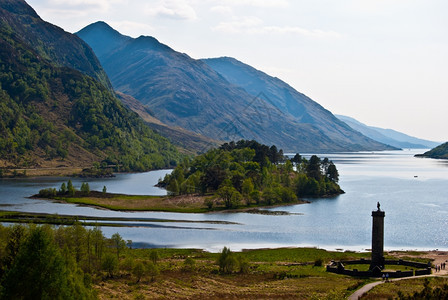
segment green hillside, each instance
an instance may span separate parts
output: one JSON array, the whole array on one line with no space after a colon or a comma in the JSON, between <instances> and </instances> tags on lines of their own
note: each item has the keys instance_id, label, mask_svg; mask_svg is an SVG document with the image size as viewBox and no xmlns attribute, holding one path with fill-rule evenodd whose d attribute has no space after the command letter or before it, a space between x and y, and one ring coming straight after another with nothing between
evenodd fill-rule
<instances>
[{"instance_id":1,"label":"green hillside","mask_svg":"<svg viewBox=\"0 0 448 300\"><path fill-rule=\"evenodd\" d=\"M132 170L141 171L150 169L174 166L180 155L170 142L148 128L136 114L126 109L116 98L107 87L94 78L40 55L46 45L43 41L39 51L18 31L12 29L11 23L17 28L24 11L27 12L24 1L16 1L11 9L12 2L1 0L0 6L0 167L5 168L17 167L36 168L61 166L88 167L96 162L115 167L121 171ZM35 22L35 26L50 26L45 23ZM21 13L19 18L8 9ZM67 39L67 32L62 35ZM22 6L22 10L17 9Z\"/></svg>"}]
</instances>

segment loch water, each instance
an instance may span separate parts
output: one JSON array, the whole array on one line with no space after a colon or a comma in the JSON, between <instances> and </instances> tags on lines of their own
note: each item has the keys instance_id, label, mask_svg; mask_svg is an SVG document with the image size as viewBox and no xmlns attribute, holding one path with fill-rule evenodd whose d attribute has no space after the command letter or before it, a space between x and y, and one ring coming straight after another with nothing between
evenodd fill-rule
<instances>
[{"instance_id":1,"label":"loch water","mask_svg":"<svg viewBox=\"0 0 448 300\"><path fill-rule=\"evenodd\" d=\"M334 198L310 199L308 204L279 207L268 209L274 211L286 211L290 215L269 215L242 213L187 214L154 212L117 212L70 204L27 198L42 188L53 187L58 188L67 178L46 178L0 179L0 209L5 210L67 214L72 215L153 218L174 221L169 223L151 222L136 223L126 222L130 227L102 227L103 232L107 237L118 231L125 240L132 240L137 246L160 247L195 248L217 251L228 245L233 251L248 248L313 246L326 249L363 250L370 248L371 238L371 212L376 209L378 201L385 212L385 249L394 250L434 250L448 250L448 161L413 157L417 153L421 153L425 150L405 150L399 151L317 154L321 157L327 157L335 163L340 173L340 185L346 193ZM101 190L105 185L110 193L142 194L163 195L167 191L153 186L171 170L161 170L138 174L119 174L115 178L99 179L87 179L92 190ZM76 188L86 179L72 179Z\"/></svg>"}]
</instances>

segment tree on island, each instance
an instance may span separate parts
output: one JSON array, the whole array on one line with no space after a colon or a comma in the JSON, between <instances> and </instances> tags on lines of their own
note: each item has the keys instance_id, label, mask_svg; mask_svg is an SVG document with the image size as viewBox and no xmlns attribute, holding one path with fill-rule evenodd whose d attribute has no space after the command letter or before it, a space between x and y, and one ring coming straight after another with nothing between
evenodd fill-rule
<instances>
[{"instance_id":1,"label":"tree on island","mask_svg":"<svg viewBox=\"0 0 448 300\"><path fill-rule=\"evenodd\" d=\"M274 146L269 147L253 141L240 140L242 141L225 143L219 149L212 149L205 153L196 157L191 161L185 160L176 167L171 174L167 175L161 183L172 195L197 193L204 194L212 194L220 198L226 208L234 208L241 205L243 199L247 205L286 203L294 202L298 197L311 196L336 195L343 192L337 183L339 175L335 165L327 158L321 159L314 154L309 161L297 154L291 159L284 156L282 150ZM210 210L213 205L208 205Z\"/></svg>"},{"instance_id":2,"label":"tree on island","mask_svg":"<svg viewBox=\"0 0 448 300\"><path fill-rule=\"evenodd\" d=\"M75 189L73 185L71 180L69 178L67 185L67 191L70 196L74 196L75 192Z\"/></svg>"},{"instance_id":3,"label":"tree on island","mask_svg":"<svg viewBox=\"0 0 448 300\"><path fill-rule=\"evenodd\" d=\"M88 183L82 183L81 187L81 191L84 195L88 195L90 192L90 187Z\"/></svg>"}]
</instances>

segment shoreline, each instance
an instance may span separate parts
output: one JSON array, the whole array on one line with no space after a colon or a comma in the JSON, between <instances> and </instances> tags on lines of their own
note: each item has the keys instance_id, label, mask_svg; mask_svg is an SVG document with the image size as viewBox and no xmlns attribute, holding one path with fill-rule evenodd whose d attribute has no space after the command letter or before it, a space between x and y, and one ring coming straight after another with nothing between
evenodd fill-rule
<instances>
[{"instance_id":1,"label":"shoreline","mask_svg":"<svg viewBox=\"0 0 448 300\"><path fill-rule=\"evenodd\" d=\"M226 221L206 220L168 219L148 217L102 217L71 215L63 215L43 213L33 213L25 212L0 210L0 223L18 224L35 224L40 225L47 224L57 226L75 225L78 221L81 226L118 227L172 227L182 229L191 229L202 230L211 228L197 227L193 227L186 225L176 225L176 223L191 224L199 224L208 225L212 224L231 225L243 225L239 223ZM232 244L232 243L203 246L191 244L192 245L174 246L148 244L144 242L135 241L133 247L141 249L150 248L196 249L212 253L219 253L224 245L236 252L245 252L255 250L301 249L314 249L337 253L351 253L364 254L369 258L371 250L363 246L339 246L302 244L288 245L264 243L256 244ZM411 248L386 248L384 251L385 255L397 258L418 258L429 259L437 265L443 262L448 262L448 248L429 249L424 247L413 247ZM150 223L161 224L155 225Z\"/></svg>"},{"instance_id":2,"label":"shoreline","mask_svg":"<svg viewBox=\"0 0 448 300\"><path fill-rule=\"evenodd\" d=\"M48 224L58 226L72 225L78 222L84 226L117 227L148 227L147 223L168 224L172 223L197 224L243 225L239 223L226 221L206 220L170 219L147 217L102 217L75 215L65 215L42 213L36 213L0 210L0 223L18 223L25 224L29 223L42 224ZM266 250L285 249L310 248L339 253L364 253L368 254L371 250L365 246L322 245L300 244L290 245L270 243L250 244L237 244L227 243L226 245L234 251L241 252L252 250ZM388 255L397 256L413 256L413 254L418 254L425 253L425 256L431 257L435 260L448 261L448 249L443 248L431 249L424 247L411 247L409 248L386 248L384 252ZM223 245L219 244L204 246L191 244L180 247L172 246L169 248L180 249L199 249L213 253L218 252L222 249ZM136 248L148 248L149 244L148 243L135 241L140 245ZM166 248L168 245L152 245L153 248ZM201 230L205 228L188 228ZM180 226L177 228L184 228Z\"/></svg>"},{"instance_id":3,"label":"shoreline","mask_svg":"<svg viewBox=\"0 0 448 300\"><path fill-rule=\"evenodd\" d=\"M26 178L54 177L81 177L83 170L92 168L92 166L81 166L77 167L53 167L31 168L20 168L0 167L4 172L3 177L0 177L0 179L13 179L17 178L21 179ZM153 169L145 171L114 172L110 173L114 176L120 174L138 174L162 170L173 170L173 168L162 168L160 169ZM103 177L87 176L85 178L103 178ZM13 173L16 172L16 175ZM107 176L104 177L105 179Z\"/></svg>"},{"instance_id":4,"label":"shoreline","mask_svg":"<svg viewBox=\"0 0 448 300\"><path fill-rule=\"evenodd\" d=\"M202 195L194 194L190 195L166 196L133 195L113 193L104 193L96 191L91 191L88 195L84 195L80 192L76 192L75 197L68 197L63 195L49 196L40 196L39 193L28 198L53 201L57 203L66 203L114 211L127 212L162 212L185 213L231 213L244 212L274 215L291 214L283 211L271 211L266 209L311 203L306 200L299 200L292 202L269 205L260 205L252 204L249 206L241 205L234 208L227 208L213 195ZM212 208L208 208L205 204L205 200L212 200L215 204Z\"/></svg>"}]
</instances>

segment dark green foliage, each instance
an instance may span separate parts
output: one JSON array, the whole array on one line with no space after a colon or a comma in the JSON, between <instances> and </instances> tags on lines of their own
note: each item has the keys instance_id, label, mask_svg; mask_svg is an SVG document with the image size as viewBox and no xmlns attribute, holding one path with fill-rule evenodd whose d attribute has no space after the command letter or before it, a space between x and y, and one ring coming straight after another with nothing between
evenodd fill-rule
<instances>
[{"instance_id":1,"label":"dark green foliage","mask_svg":"<svg viewBox=\"0 0 448 300\"><path fill-rule=\"evenodd\" d=\"M206 205L209 210L211 210L212 209L214 205L214 201L211 199L208 198L204 200L205 207Z\"/></svg>"},{"instance_id":2,"label":"dark green foliage","mask_svg":"<svg viewBox=\"0 0 448 300\"><path fill-rule=\"evenodd\" d=\"M134 276L137 278L137 283L138 283L143 275L144 275L145 271L145 267L143 263L141 262L137 262L134 267L132 271Z\"/></svg>"},{"instance_id":3,"label":"dark green foliage","mask_svg":"<svg viewBox=\"0 0 448 300\"><path fill-rule=\"evenodd\" d=\"M230 248L224 247L221 253L218 258L217 263L219 266L219 271L223 273L232 273L236 271L238 267L238 261L236 257L232 251L231 252Z\"/></svg>"},{"instance_id":4,"label":"dark green foliage","mask_svg":"<svg viewBox=\"0 0 448 300\"><path fill-rule=\"evenodd\" d=\"M71 180L69 180L67 184L67 191L70 196L74 196L75 192L75 189L73 185Z\"/></svg>"},{"instance_id":5,"label":"dark green foliage","mask_svg":"<svg viewBox=\"0 0 448 300\"><path fill-rule=\"evenodd\" d=\"M310 159L306 168L307 174L308 177L313 178L317 180L320 178L321 174L321 163L320 158L315 155L312 155Z\"/></svg>"},{"instance_id":6,"label":"dark green foliage","mask_svg":"<svg viewBox=\"0 0 448 300\"><path fill-rule=\"evenodd\" d=\"M239 268L239 272L243 274L248 274L250 269L250 265L249 261L246 256L240 255L237 257Z\"/></svg>"},{"instance_id":7,"label":"dark green foliage","mask_svg":"<svg viewBox=\"0 0 448 300\"><path fill-rule=\"evenodd\" d=\"M448 142L434 148L429 151L428 151L423 154L416 155L416 157L426 157L440 159L448 159Z\"/></svg>"},{"instance_id":8,"label":"dark green foliage","mask_svg":"<svg viewBox=\"0 0 448 300\"><path fill-rule=\"evenodd\" d=\"M126 243L120 235L119 233L116 233L111 236L112 247L115 249L117 257L117 262L120 258L120 254L126 247Z\"/></svg>"},{"instance_id":9,"label":"dark green foliage","mask_svg":"<svg viewBox=\"0 0 448 300\"><path fill-rule=\"evenodd\" d=\"M151 262L147 262L145 266L145 270L148 275L151 276L151 280L154 281L156 276L160 274L160 271L158 267L154 263L150 261Z\"/></svg>"},{"instance_id":10,"label":"dark green foliage","mask_svg":"<svg viewBox=\"0 0 448 300\"><path fill-rule=\"evenodd\" d=\"M194 259L190 257L187 257L184 261L184 265L183 269L186 271L194 271L196 267L196 263Z\"/></svg>"},{"instance_id":11,"label":"dark green foliage","mask_svg":"<svg viewBox=\"0 0 448 300\"><path fill-rule=\"evenodd\" d=\"M196 157L191 161L185 160L170 174L160 184L166 186L169 192L174 195L180 194L199 193L213 193L221 199L226 208L235 208L244 203L249 206L253 204L261 204L270 205L282 203L293 203L299 197L336 195L343 192L337 183L339 175L335 165L326 158L322 160L314 154L309 161L303 158L298 154L290 161L283 155L283 151L276 148L260 144L255 141L248 141L242 140L237 142L224 143L219 149L213 149L202 155ZM213 201L203 202L210 210L213 206Z\"/></svg>"},{"instance_id":12,"label":"dark green foliage","mask_svg":"<svg viewBox=\"0 0 448 300\"><path fill-rule=\"evenodd\" d=\"M81 191L84 195L88 195L90 192L90 187L88 183L82 183L81 187Z\"/></svg>"},{"instance_id":13,"label":"dark green foliage","mask_svg":"<svg viewBox=\"0 0 448 300\"><path fill-rule=\"evenodd\" d=\"M113 277L115 273L118 269L118 260L113 254L109 253L107 253L103 259L102 265L102 269L107 272L107 273L109 277Z\"/></svg>"},{"instance_id":14,"label":"dark green foliage","mask_svg":"<svg viewBox=\"0 0 448 300\"><path fill-rule=\"evenodd\" d=\"M327 169L326 174L327 177L332 181L336 183L339 181L339 175L338 171L336 167L333 163L330 163L330 164Z\"/></svg>"},{"instance_id":15,"label":"dark green foliage","mask_svg":"<svg viewBox=\"0 0 448 300\"><path fill-rule=\"evenodd\" d=\"M98 63L95 71L88 63L84 66L79 57L73 58L73 53L66 53L67 46L51 49L40 38L45 38L39 30L40 26L46 26L37 21L37 15L32 18L39 24L32 28L37 35L24 39L30 33L23 29L22 17L0 9L0 17L5 13L7 17L1 18L0 39L0 157L14 165L29 166L41 161L56 159L69 160L75 165L79 163L73 156L83 154L89 162L102 161L120 171L141 171L173 166L179 158L177 150L164 138L155 133L144 124L136 114L124 108L107 86L108 80ZM64 37L66 43L75 39L77 46L80 42L85 49L84 56L89 51L86 45L74 36L69 37L60 29L60 35ZM26 3L18 1L16 5L26 7ZM59 39L55 38L46 42L51 43ZM94 55L90 52L90 57L94 60ZM32 14L31 9L27 12Z\"/></svg>"},{"instance_id":16,"label":"dark green foliage","mask_svg":"<svg viewBox=\"0 0 448 300\"><path fill-rule=\"evenodd\" d=\"M157 250L153 249L153 251L152 249L149 255L149 257L153 264L156 265L159 259L159 255Z\"/></svg>"},{"instance_id":17,"label":"dark green foliage","mask_svg":"<svg viewBox=\"0 0 448 300\"><path fill-rule=\"evenodd\" d=\"M67 192L67 188L65 183L64 181L61 185L61 187L59 191L61 194L65 194Z\"/></svg>"},{"instance_id":18,"label":"dark green foliage","mask_svg":"<svg viewBox=\"0 0 448 300\"><path fill-rule=\"evenodd\" d=\"M6 272L2 282L2 298L7 299L87 299L94 298L91 290L85 286L83 273L76 270L68 268L67 264L53 240L51 234L43 227L39 227L31 230L28 236L19 250L11 266Z\"/></svg>"},{"instance_id":19,"label":"dark green foliage","mask_svg":"<svg viewBox=\"0 0 448 300\"><path fill-rule=\"evenodd\" d=\"M58 193L56 189L54 188L45 188L47 189L42 189L40 190L38 196L44 198L53 197L57 196Z\"/></svg>"},{"instance_id":20,"label":"dark green foliage","mask_svg":"<svg viewBox=\"0 0 448 300\"><path fill-rule=\"evenodd\" d=\"M302 158L300 154L298 153L296 153L294 157L291 159L291 163L292 161L295 165L299 165L302 161Z\"/></svg>"}]
</instances>

